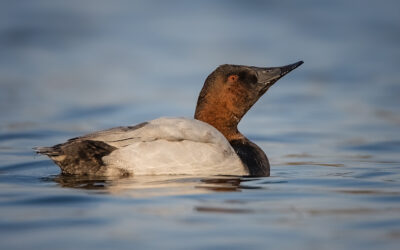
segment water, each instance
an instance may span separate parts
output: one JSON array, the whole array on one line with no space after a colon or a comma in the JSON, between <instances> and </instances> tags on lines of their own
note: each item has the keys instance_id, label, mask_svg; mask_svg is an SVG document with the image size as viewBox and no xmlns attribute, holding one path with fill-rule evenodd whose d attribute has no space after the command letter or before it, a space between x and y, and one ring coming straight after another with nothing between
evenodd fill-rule
<instances>
[{"instance_id":1,"label":"water","mask_svg":"<svg viewBox=\"0 0 400 250\"><path fill-rule=\"evenodd\" d=\"M0 249L126 249L139 248L199 249L212 248L235 249L398 249L400 245L400 81L400 18L398 1L203 1L197 3L174 1L61 1L2 1L0 11ZM114 179L87 179L60 176L58 167L45 157L35 155L31 149L35 146L48 146L91 131L122 125L134 124L161 116L192 116L198 93L206 76L219 64L228 63L262 66L283 65L304 59L305 64L280 80L253 108L240 123L240 130L260 146L269 156L272 166L270 178L203 177L181 176Z\"/></svg>"}]
</instances>

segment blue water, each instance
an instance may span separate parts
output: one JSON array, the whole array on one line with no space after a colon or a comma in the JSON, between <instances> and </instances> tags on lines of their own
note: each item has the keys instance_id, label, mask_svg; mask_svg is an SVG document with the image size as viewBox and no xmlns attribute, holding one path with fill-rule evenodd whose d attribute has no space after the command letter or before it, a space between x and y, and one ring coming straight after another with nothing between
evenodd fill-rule
<instances>
[{"instance_id":1,"label":"blue water","mask_svg":"<svg viewBox=\"0 0 400 250\"><path fill-rule=\"evenodd\" d=\"M400 249L400 18L398 1L197 1L37 1L1 1L0 15L0 249L139 249L144 248L195 249ZM115 126L134 124L162 116L193 116L197 96L207 75L218 65L226 63L262 66L275 66L288 64L303 59L304 64L276 83L242 120L239 129L266 152L271 162L271 177L261 178L174 176L113 179L92 179L60 176L58 167L45 157L35 155L31 147L52 145L82 134Z\"/></svg>"}]
</instances>

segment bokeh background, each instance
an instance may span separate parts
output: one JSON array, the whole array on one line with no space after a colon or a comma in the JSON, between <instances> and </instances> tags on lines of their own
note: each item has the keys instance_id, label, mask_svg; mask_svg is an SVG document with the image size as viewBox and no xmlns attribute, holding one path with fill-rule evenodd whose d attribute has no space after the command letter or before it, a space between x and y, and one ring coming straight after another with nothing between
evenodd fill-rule
<instances>
[{"instance_id":1,"label":"bokeh background","mask_svg":"<svg viewBox=\"0 0 400 250\"><path fill-rule=\"evenodd\" d=\"M133 244L139 247L233 247L259 248L271 244L280 248L326 249L341 248L397 248L400 236L399 205L400 119L400 2L395 0L348 0L325 1L314 0L188 1L75 1L23 1L1 0L0 5L0 187L0 228L2 244L7 238L7 249L34 247L53 249L57 241L63 243L60 249L80 246L67 238L75 237L87 248L128 247ZM162 188L153 190L154 181L146 179L123 182L111 181L96 186L104 195L111 186L126 190L130 196L160 196L146 200L130 199L125 196L95 196L87 190L83 191L75 187L89 187L85 182L66 185L55 165L45 158L35 156L31 147L57 144L70 137L109 127L134 124L163 116L179 116L192 117L198 94L207 75L219 65L227 63L260 66L282 66L300 60L306 62L275 84L244 118L238 129L263 148L272 163L271 179L247 180L248 187L234 185L239 194L207 194L196 196L200 179L159 182ZM169 196L176 191L176 184L186 195ZM117 216L114 211L123 212L126 216ZM152 236L161 240L152 242Z\"/></svg>"}]
</instances>

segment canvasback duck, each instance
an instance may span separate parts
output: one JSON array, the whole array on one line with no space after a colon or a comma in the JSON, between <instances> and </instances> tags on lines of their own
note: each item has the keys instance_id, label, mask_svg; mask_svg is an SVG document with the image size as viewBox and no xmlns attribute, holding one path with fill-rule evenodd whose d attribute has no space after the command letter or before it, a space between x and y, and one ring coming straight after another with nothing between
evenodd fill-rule
<instances>
[{"instance_id":1,"label":"canvasback duck","mask_svg":"<svg viewBox=\"0 0 400 250\"><path fill-rule=\"evenodd\" d=\"M71 139L64 143L49 147L41 147L35 148L36 152L48 156L61 168L62 174L75 175L105 176L136 175L198 175L202 176L217 175L258 176L270 176L270 165L267 157L263 150L240 133L237 128L239 122L246 113L265 92L278 80L286 74L304 63L300 61L290 65L279 67L259 67L235 65L221 65L208 76L198 98L194 119L184 118L160 118L133 126L119 127L93 133Z\"/></svg>"}]
</instances>

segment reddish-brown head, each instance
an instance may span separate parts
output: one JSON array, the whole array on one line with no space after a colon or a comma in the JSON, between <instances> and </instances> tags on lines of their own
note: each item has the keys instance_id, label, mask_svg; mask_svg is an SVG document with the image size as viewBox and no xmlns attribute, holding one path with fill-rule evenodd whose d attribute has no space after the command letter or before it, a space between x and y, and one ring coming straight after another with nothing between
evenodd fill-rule
<instances>
[{"instance_id":1,"label":"reddish-brown head","mask_svg":"<svg viewBox=\"0 0 400 250\"><path fill-rule=\"evenodd\" d=\"M278 80L287 73L301 65L304 62L300 61L296 63L281 67L264 68L258 67L235 65L221 65L213 72L208 76L200 93L198 100L194 118L208 123L218 129L229 141L244 138L237 130L237 126L241 119L246 113L267 90Z\"/></svg>"}]
</instances>

